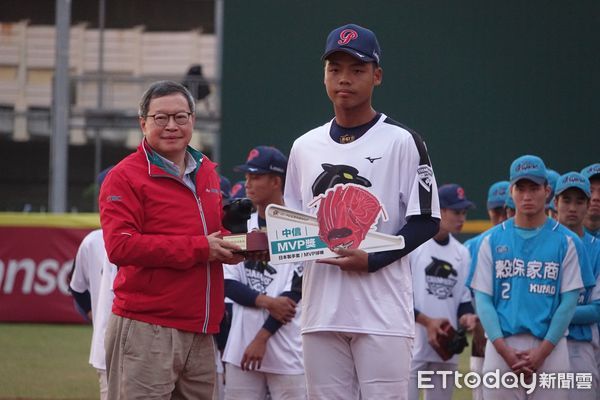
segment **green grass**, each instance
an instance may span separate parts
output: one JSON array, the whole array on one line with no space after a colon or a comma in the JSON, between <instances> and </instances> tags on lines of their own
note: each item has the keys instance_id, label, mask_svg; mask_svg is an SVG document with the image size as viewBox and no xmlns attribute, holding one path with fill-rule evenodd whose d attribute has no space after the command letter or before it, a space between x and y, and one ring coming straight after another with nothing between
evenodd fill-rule
<instances>
[{"instance_id":1,"label":"green grass","mask_svg":"<svg viewBox=\"0 0 600 400\"><path fill-rule=\"evenodd\" d=\"M11 324L1 323L0 328L0 400L50 400L94 400L99 397L96 372L88 363L89 353L92 331L91 326L81 325L19 324ZM466 348L460 358L459 370L464 373L468 372L470 348ZM466 400L471 398L470 389L463 389L454 391L453 400Z\"/></svg>"},{"instance_id":2,"label":"green grass","mask_svg":"<svg viewBox=\"0 0 600 400\"><path fill-rule=\"evenodd\" d=\"M97 399L99 395L96 372L88 363L92 331L91 326L79 325L13 324L2 323L0 327L0 400L11 399Z\"/></svg>"}]
</instances>

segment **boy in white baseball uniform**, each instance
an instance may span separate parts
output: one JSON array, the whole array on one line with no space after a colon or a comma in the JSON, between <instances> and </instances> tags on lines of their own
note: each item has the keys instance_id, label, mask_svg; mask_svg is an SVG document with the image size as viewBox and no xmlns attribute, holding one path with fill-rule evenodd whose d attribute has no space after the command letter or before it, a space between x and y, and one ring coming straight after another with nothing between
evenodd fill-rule
<instances>
[{"instance_id":1,"label":"boy in white baseball uniform","mask_svg":"<svg viewBox=\"0 0 600 400\"><path fill-rule=\"evenodd\" d=\"M306 392L300 333L300 311L296 309L301 297L302 275L302 263L283 264L272 267L267 261L247 260L236 265L224 265L225 295L234 301L231 326L223 357L226 373L225 400L263 400L268 390L273 400L305 400ZM287 159L277 148L265 146L258 146L251 150L245 164L235 168L246 173L246 194L257 209L248 222L248 231L266 228L265 209L270 204L283 205L283 188Z\"/></svg>"},{"instance_id":2,"label":"boy in white baseball uniform","mask_svg":"<svg viewBox=\"0 0 600 400\"><path fill-rule=\"evenodd\" d=\"M314 199L332 191L338 192L351 188L367 191L378 200L377 210L384 210L388 219L373 223L379 232L404 236L406 247L401 250L370 254L358 249L357 237L365 233L364 228L346 214L338 214L338 219L331 221L334 229L326 233L327 239L343 244L333 247L340 257L306 263L303 291L302 328L303 351L309 398L332 400L407 399L408 381L414 325L411 273L407 254L437 233L440 215L436 182L425 145L420 136L373 109L371 102L373 89L382 83L381 52L374 32L357 25L349 24L335 29L328 36L324 55L324 84L335 113L335 118L303 135L294 142L290 155L285 191L285 206L317 215ZM373 207L357 204L352 215L373 213Z\"/></svg>"},{"instance_id":3,"label":"boy in white baseball uniform","mask_svg":"<svg viewBox=\"0 0 600 400\"><path fill-rule=\"evenodd\" d=\"M435 349L441 345L438 341L439 335L444 335L443 325L450 324L455 329L462 327L469 331L473 330L477 321L471 301L470 291L465 284L471 260L468 249L452 236L461 232L468 210L475 205L466 198L463 188L455 184L447 184L439 187L441 218L439 232L431 239L420 246L410 254L410 262L413 278L415 316L417 324L410 378L409 400L419 400L418 371L456 371L458 366L458 354L447 360L442 359ZM443 388L442 375L433 375L431 384L433 388L424 390L424 400L451 400L454 388L452 382Z\"/></svg>"}]
</instances>

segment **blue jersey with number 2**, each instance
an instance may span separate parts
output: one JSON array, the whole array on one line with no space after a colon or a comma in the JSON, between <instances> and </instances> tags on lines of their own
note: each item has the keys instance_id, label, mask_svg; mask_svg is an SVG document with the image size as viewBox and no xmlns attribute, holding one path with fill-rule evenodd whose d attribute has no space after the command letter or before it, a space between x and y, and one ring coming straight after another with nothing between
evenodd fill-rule
<instances>
[{"instance_id":1,"label":"blue jersey with number 2","mask_svg":"<svg viewBox=\"0 0 600 400\"><path fill-rule=\"evenodd\" d=\"M499 318L500 326L505 337L527 332L541 339L545 337L552 318L560 302L560 293L594 285L594 278L588 264L581 240L569 230L550 217L541 227L524 233L514 226L514 219L510 219L493 228L481 239L471 287L476 290L491 295Z\"/></svg>"}]
</instances>

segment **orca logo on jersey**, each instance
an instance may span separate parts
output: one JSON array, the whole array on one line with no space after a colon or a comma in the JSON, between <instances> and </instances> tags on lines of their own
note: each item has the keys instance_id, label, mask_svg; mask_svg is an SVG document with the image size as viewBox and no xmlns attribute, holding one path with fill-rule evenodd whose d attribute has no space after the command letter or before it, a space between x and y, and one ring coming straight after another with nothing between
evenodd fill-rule
<instances>
[{"instance_id":1,"label":"orca logo on jersey","mask_svg":"<svg viewBox=\"0 0 600 400\"><path fill-rule=\"evenodd\" d=\"M340 45L345 45L349 43L349 42L358 38L358 34L355 30L351 29L344 29L340 34L340 39L336 42Z\"/></svg>"},{"instance_id":2,"label":"orca logo on jersey","mask_svg":"<svg viewBox=\"0 0 600 400\"><path fill-rule=\"evenodd\" d=\"M355 167L344 165L336 165L325 163L321 165L324 170L315 180L312 186L312 192L314 197L324 194L326 190L331 188L338 184L344 184L351 183L366 187L371 187L372 185L369 180L359 175L359 171Z\"/></svg>"},{"instance_id":3,"label":"orca logo on jersey","mask_svg":"<svg viewBox=\"0 0 600 400\"><path fill-rule=\"evenodd\" d=\"M427 286L427 292L438 297L438 299L443 300L453 296L452 293L453 289L457 282L455 278L458 274L457 272L449 262L433 257L431 257L432 261L425 269L425 275Z\"/></svg>"},{"instance_id":4,"label":"orca logo on jersey","mask_svg":"<svg viewBox=\"0 0 600 400\"><path fill-rule=\"evenodd\" d=\"M266 262L260 261L255 261L249 260L244 263L244 268L249 287L261 293L262 294L266 293L266 290L269 285L274 279L274 278L269 275L275 275L278 271ZM269 276L264 273L267 272Z\"/></svg>"}]
</instances>

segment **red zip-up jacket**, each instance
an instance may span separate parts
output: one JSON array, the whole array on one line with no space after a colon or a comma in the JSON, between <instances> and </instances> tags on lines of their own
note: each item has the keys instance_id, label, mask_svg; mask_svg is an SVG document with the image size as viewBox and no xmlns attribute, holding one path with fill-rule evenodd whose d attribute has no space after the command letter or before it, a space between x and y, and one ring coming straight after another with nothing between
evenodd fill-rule
<instances>
[{"instance_id":1,"label":"red zip-up jacket","mask_svg":"<svg viewBox=\"0 0 600 400\"><path fill-rule=\"evenodd\" d=\"M222 210L219 178L215 170L216 165L201 153L188 147L188 151L199 164L192 176L196 186L195 193L178 177L165 171L163 161L143 140L136 152L125 158L110 171L101 188L99 201L101 222L106 249L111 262L118 266L118 271L114 284L115 297L112 311L119 316L186 331L202 333L217 333L224 311L224 286L222 264L215 261L208 263L209 249L207 235L221 230Z\"/></svg>"}]
</instances>

